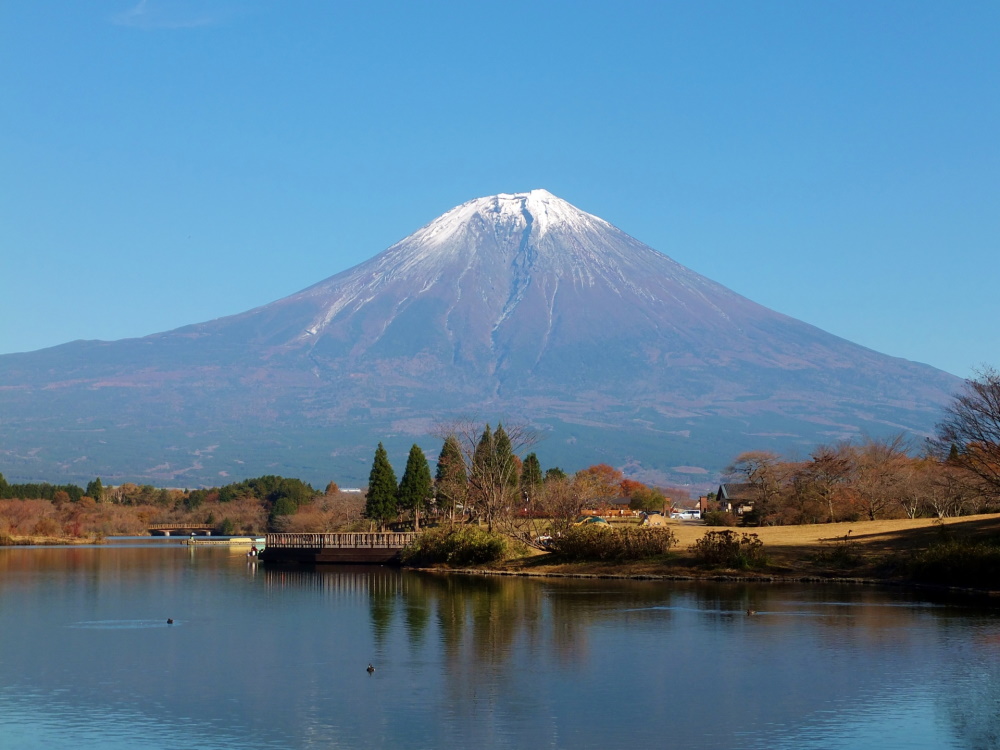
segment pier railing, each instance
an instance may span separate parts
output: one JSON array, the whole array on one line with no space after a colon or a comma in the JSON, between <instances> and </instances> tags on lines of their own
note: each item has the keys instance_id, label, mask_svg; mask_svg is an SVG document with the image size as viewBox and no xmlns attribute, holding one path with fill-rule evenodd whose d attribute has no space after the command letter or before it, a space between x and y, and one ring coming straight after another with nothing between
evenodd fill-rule
<instances>
[{"instance_id":1,"label":"pier railing","mask_svg":"<svg viewBox=\"0 0 1000 750\"><path fill-rule=\"evenodd\" d=\"M339 548L368 549L402 549L419 535L411 533L375 532L373 533L270 533L266 535L265 548L270 549L322 549Z\"/></svg>"}]
</instances>

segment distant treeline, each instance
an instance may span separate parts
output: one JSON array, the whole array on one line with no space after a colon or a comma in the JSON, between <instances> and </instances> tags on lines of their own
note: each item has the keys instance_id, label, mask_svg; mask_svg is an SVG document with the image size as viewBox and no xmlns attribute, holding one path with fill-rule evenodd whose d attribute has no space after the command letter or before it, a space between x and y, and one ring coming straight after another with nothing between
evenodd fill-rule
<instances>
[{"instance_id":1,"label":"distant treeline","mask_svg":"<svg viewBox=\"0 0 1000 750\"><path fill-rule=\"evenodd\" d=\"M57 493L63 492L67 495L66 500L77 502L85 495L85 489L73 484L57 485L43 483L9 484L1 473L0 475L0 499L36 499L55 500Z\"/></svg>"},{"instance_id":2,"label":"distant treeline","mask_svg":"<svg viewBox=\"0 0 1000 750\"><path fill-rule=\"evenodd\" d=\"M11 484L0 474L0 541L17 537L91 537L145 533L150 523L208 523L224 534L259 534L269 530L331 529L347 527L360 522L364 496L340 493L335 482L330 482L324 491L318 491L304 481L277 476L262 476L213 488L189 490L127 483L105 487L99 477L88 483L86 488L71 484L30 483Z\"/></svg>"},{"instance_id":3,"label":"distant treeline","mask_svg":"<svg viewBox=\"0 0 1000 750\"><path fill-rule=\"evenodd\" d=\"M99 502L110 502L123 505L151 504L162 505L172 502L179 493L185 507L190 510L199 507L207 500L225 503L240 498L253 497L272 509L280 506L288 513L292 513L301 505L307 503L319 493L308 484L300 480L275 476L262 476L219 487L205 489L172 491L156 488L150 485L138 485L127 483L114 487L105 488L99 477L83 488L73 484L57 485L43 482L37 483L11 484L0 473L0 499L40 499L54 501L78 502L84 497L90 497Z\"/></svg>"}]
</instances>

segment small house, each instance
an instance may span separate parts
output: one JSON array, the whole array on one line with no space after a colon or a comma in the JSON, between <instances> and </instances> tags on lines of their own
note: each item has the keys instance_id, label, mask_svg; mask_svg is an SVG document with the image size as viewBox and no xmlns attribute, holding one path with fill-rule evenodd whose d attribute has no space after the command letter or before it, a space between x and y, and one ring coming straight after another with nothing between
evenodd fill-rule
<instances>
[{"instance_id":1,"label":"small house","mask_svg":"<svg viewBox=\"0 0 1000 750\"><path fill-rule=\"evenodd\" d=\"M746 483L725 483L720 485L716 497L717 509L722 512L727 512L739 516L749 513L753 510L754 494L754 488L752 484Z\"/></svg>"}]
</instances>

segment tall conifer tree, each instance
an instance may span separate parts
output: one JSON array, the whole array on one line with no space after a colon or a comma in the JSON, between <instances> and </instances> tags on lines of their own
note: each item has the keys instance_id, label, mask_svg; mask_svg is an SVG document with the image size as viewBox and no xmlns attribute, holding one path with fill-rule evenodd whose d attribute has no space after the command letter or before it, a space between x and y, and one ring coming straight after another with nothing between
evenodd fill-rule
<instances>
[{"instance_id":1,"label":"tall conifer tree","mask_svg":"<svg viewBox=\"0 0 1000 750\"><path fill-rule=\"evenodd\" d=\"M413 444L410 450L405 470L399 485L397 496L398 506L413 513L415 531L419 531L419 522L420 514L432 496L432 485L429 467L425 455L417 444Z\"/></svg>"},{"instance_id":2,"label":"tall conifer tree","mask_svg":"<svg viewBox=\"0 0 1000 750\"><path fill-rule=\"evenodd\" d=\"M460 443L456 435L450 434L445 440L439 455L436 467L435 486L437 502L439 508L448 510L451 520L454 520L454 510L459 503L464 506L468 492L468 477Z\"/></svg>"},{"instance_id":3,"label":"tall conifer tree","mask_svg":"<svg viewBox=\"0 0 1000 750\"><path fill-rule=\"evenodd\" d=\"M395 474L381 441L377 448L370 474L365 509L365 517L378 522L380 529L384 529L386 522L398 514L397 501L397 492L398 488Z\"/></svg>"},{"instance_id":4,"label":"tall conifer tree","mask_svg":"<svg viewBox=\"0 0 1000 750\"><path fill-rule=\"evenodd\" d=\"M104 493L101 479L98 477L95 479L88 483L85 494L98 502L102 502Z\"/></svg>"},{"instance_id":5,"label":"tall conifer tree","mask_svg":"<svg viewBox=\"0 0 1000 750\"><path fill-rule=\"evenodd\" d=\"M517 488L519 477L519 459L515 456L510 439L502 424L498 423L497 429L494 435L494 453L493 458L498 476L505 486L513 489Z\"/></svg>"},{"instance_id":6,"label":"tall conifer tree","mask_svg":"<svg viewBox=\"0 0 1000 750\"><path fill-rule=\"evenodd\" d=\"M529 453L524 460L520 480L520 487L522 494L530 501L534 500L543 484L543 478L540 463L535 453Z\"/></svg>"},{"instance_id":7,"label":"tall conifer tree","mask_svg":"<svg viewBox=\"0 0 1000 750\"><path fill-rule=\"evenodd\" d=\"M495 450L493 435L490 425L487 422L476 446L473 456L472 463L472 474L473 480L480 478L483 474L489 470Z\"/></svg>"},{"instance_id":8,"label":"tall conifer tree","mask_svg":"<svg viewBox=\"0 0 1000 750\"><path fill-rule=\"evenodd\" d=\"M470 483L470 494L473 498L477 518L486 522L490 531L518 505L519 460L513 451L511 440L500 423L494 434L487 423L474 450Z\"/></svg>"}]
</instances>

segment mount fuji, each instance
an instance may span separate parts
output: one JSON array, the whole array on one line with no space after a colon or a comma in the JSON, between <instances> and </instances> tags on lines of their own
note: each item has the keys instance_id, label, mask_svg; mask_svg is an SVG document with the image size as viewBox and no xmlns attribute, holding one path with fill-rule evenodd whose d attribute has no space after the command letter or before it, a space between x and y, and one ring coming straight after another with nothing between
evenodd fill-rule
<instances>
[{"instance_id":1,"label":"mount fuji","mask_svg":"<svg viewBox=\"0 0 1000 750\"><path fill-rule=\"evenodd\" d=\"M756 304L674 261L596 216L587 213L543 190L481 198L461 204L368 261L276 302L236 315L139 338L112 342L79 341L35 352L0 356L0 469L12 480L84 481L100 475L105 482L133 481L170 486L213 485L261 474L281 474L319 483L363 484L378 440L401 457L417 441L433 456L440 444L435 426L457 419L527 421L545 438L535 449L544 465L574 470L597 462L610 463L645 481L706 486L741 450L768 449L805 456L813 446L867 434L929 434L961 380L929 366L883 355Z\"/></svg>"}]
</instances>

